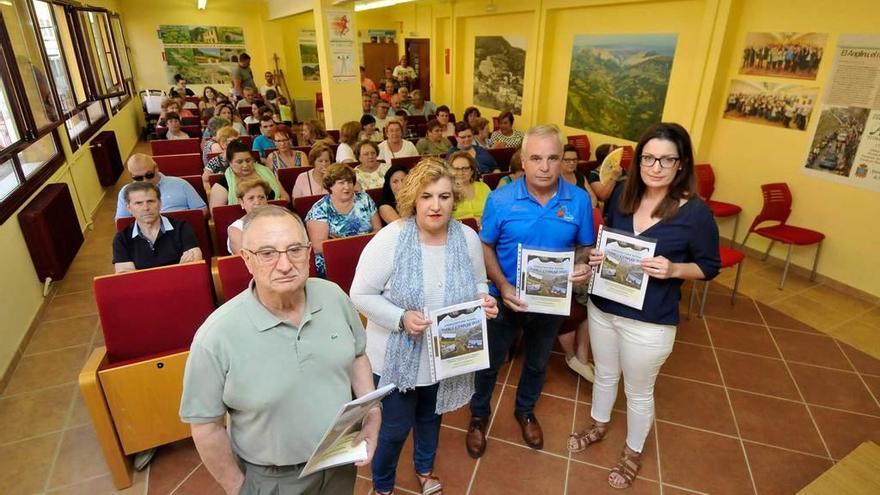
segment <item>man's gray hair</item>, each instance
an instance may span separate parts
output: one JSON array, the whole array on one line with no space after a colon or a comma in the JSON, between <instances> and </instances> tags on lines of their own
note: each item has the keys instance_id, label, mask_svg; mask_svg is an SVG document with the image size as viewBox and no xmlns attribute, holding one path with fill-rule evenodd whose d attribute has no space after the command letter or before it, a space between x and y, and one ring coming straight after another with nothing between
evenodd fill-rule
<instances>
[{"instance_id":1,"label":"man's gray hair","mask_svg":"<svg viewBox=\"0 0 880 495\"><path fill-rule=\"evenodd\" d=\"M541 124L543 125L538 125L531 128L526 132L523 138L521 147L524 153L527 148L527 142L532 138L545 138L550 137L555 138L561 148L562 147L561 132L557 125L551 124Z\"/></svg>"},{"instance_id":2,"label":"man's gray hair","mask_svg":"<svg viewBox=\"0 0 880 495\"><path fill-rule=\"evenodd\" d=\"M244 217L242 221L242 231L244 235L252 223L258 218L271 217L289 217L294 219L301 229L305 241L308 242L308 234L302 220L298 216L288 209L275 205L270 204L265 206L259 207L253 210Z\"/></svg>"}]
</instances>

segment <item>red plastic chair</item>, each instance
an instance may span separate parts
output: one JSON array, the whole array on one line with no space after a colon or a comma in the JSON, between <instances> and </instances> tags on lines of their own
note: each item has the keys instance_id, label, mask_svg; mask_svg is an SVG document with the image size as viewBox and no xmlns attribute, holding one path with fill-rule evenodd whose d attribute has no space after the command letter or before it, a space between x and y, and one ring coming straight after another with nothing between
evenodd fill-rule
<instances>
[{"instance_id":1,"label":"red plastic chair","mask_svg":"<svg viewBox=\"0 0 880 495\"><path fill-rule=\"evenodd\" d=\"M324 113L324 108L323 97L321 92L316 92L316 99L315 106L316 112L319 116L320 115Z\"/></svg>"},{"instance_id":2,"label":"red plastic chair","mask_svg":"<svg viewBox=\"0 0 880 495\"><path fill-rule=\"evenodd\" d=\"M184 210L169 212L162 212L163 216L180 220L187 222L193 230L198 240L202 253L203 259L210 259L213 254L212 244L210 234L207 225L207 221L202 210L194 210ZM122 230L134 222L134 217L124 217L116 220L116 226L118 232Z\"/></svg>"},{"instance_id":3,"label":"red plastic chair","mask_svg":"<svg viewBox=\"0 0 880 495\"><path fill-rule=\"evenodd\" d=\"M327 279L337 284L347 293L349 292L359 258L366 244L374 237L373 233L349 237L329 240L323 243L323 253L325 261Z\"/></svg>"},{"instance_id":4,"label":"red plastic chair","mask_svg":"<svg viewBox=\"0 0 880 495\"><path fill-rule=\"evenodd\" d=\"M510 174L509 172L499 172L495 173L489 173L481 175L481 180L493 190L496 189L502 177L504 177Z\"/></svg>"},{"instance_id":5,"label":"red plastic chair","mask_svg":"<svg viewBox=\"0 0 880 495\"><path fill-rule=\"evenodd\" d=\"M199 153L201 152L200 143L200 139L196 138L191 139L169 140L156 140L150 141L151 150L153 156L164 155L173 155Z\"/></svg>"},{"instance_id":6,"label":"red plastic chair","mask_svg":"<svg viewBox=\"0 0 880 495\"><path fill-rule=\"evenodd\" d=\"M365 191L370 197L377 206L381 202L382 196L382 188L375 188L373 189L369 189Z\"/></svg>"},{"instance_id":7,"label":"red plastic chair","mask_svg":"<svg viewBox=\"0 0 880 495\"><path fill-rule=\"evenodd\" d=\"M578 152L580 160L586 161L590 160L591 152L591 145L587 135L573 135L567 137L567 142L575 147Z\"/></svg>"},{"instance_id":8,"label":"red plastic chair","mask_svg":"<svg viewBox=\"0 0 880 495\"><path fill-rule=\"evenodd\" d=\"M313 169L313 167L309 166L307 167L284 168L278 170L277 177L282 188L285 191L292 196L292 190L299 175Z\"/></svg>"},{"instance_id":9,"label":"red plastic chair","mask_svg":"<svg viewBox=\"0 0 880 495\"><path fill-rule=\"evenodd\" d=\"M782 291L791 260L793 245L808 245L817 244L810 280L814 281L821 247L825 235L816 231L786 224L791 212L792 196L789 188L786 183L771 183L761 185L763 196L763 207L752 223L743 241L743 248L752 232L771 240L762 260L766 260L775 242L787 243L789 248L781 281L778 288ZM768 221L778 222L774 225L765 227L757 226Z\"/></svg>"},{"instance_id":10,"label":"red plastic chair","mask_svg":"<svg viewBox=\"0 0 880 495\"><path fill-rule=\"evenodd\" d=\"M731 296L731 305L735 304L735 299L740 281L742 262L747 257L743 252L735 249L719 246L719 253L721 261L721 269L737 266L737 269L735 281ZM704 314L704 310L707 298L709 286L709 281L703 281L704 286L698 316L703 319ZM688 308L688 315L689 317L696 297L696 280L692 289Z\"/></svg>"},{"instance_id":11,"label":"red plastic chair","mask_svg":"<svg viewBox=\"0 0 880 495\"><path fill-rule=\"evenodd\" d=\"M200 153L191 153L187 154L160 155L153 158L162 173L166 175L179 177L191 175L201 175L204 167Z\"/></svg>"},{"instance_id":12,"label":"red plastic chair","mask_svg":"<svg viewBox=\"0 0 880 495\"><path fill-rule=\"evenodd\" d=\"M712 168L710 164L697 164L695 167L695 174L697 179L698 193L702 199L704 199L716 218L734 217L734 223L733 230L730 241L731 247L735 247L735 239L740 215L742 208L735 204L710 200L715 188L715 176Z\"/></svg>"}]
</instances>

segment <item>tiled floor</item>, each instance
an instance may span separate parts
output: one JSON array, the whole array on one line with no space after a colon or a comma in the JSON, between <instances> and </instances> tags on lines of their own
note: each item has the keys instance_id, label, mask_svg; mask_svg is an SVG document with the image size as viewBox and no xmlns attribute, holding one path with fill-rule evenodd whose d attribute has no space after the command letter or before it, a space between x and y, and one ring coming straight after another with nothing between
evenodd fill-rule
<instances>
[{"instance_id":1,"label":"tiled floor","mask_svg":"<svg viewBox=\"0 0 880 495\"><path fill-rule=\"evenodd\" d=\"M646 446L641 476L629 493L745 493L787 494L795 492L865 440L880 441L880 362L869 354L880 357L880 308L793 275L783 291L776 290L780 269L749 258L743 268L742 294L731 307L725 285L733 282L733 270L723 273L711 288L704 319L685 320L679 328L675 350L662 370L656 389L657 419ZM77 375L91 349L103 343L91 289L91 277L112 271L109 258L115 191L109 191L71 271L59 284L0 401L0 493L6 495L46 493L83 494L115 493L76 383ZM612 426L606 439L580 454L569 455L564 447L569 432L588 426L591 386L568 370L561 355L554 354L537 414L545 430L545 450L538 452L524 447L511 412L520 361L505 369L493 403L495 408L487 454L477 462L466 456L463 443L468 419L465 409L445 416L436 470L449 493L478 495L532 493L549 494L612 493L605 480L621 449L625 431L625 404L620 391ZM220 494L189 440L161 448L148 471L138 474L135 485L123 493L142 494ZM417 487L407 446L399 470L398 493L415 493ZM362 470L355 493L370 493L369 470Z\"/></svg>"}]
</instances>

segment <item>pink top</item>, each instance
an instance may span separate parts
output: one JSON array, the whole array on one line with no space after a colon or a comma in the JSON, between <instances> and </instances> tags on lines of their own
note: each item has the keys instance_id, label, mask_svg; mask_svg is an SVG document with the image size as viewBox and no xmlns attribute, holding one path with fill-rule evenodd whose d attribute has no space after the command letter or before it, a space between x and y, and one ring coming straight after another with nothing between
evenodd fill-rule
<instances>
[{"instance_id":1,"label":"pink top","mask_svg":"<svg viewBox=\"0 0 880 495\"><path fill-rule=\"evenodd\" d=\"M300 174L297 178L291 193L291 197L293 198L323 194L327 194L330 192L323 188L323 185L316 181L314 177L314 169L307 172Z\"/></svg>"}]
</instances>

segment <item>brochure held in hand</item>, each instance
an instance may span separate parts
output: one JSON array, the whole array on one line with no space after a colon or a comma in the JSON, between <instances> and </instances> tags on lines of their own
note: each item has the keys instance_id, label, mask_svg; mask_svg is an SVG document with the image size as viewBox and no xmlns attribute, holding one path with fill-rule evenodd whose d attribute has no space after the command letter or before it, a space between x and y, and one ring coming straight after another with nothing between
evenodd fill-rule
<instances>
[{"instance_id":1,"label":"brochure held in hand","mask_svg":"<svg viewBox=\"0 0 880 495\"><path fill-rule=\"evenodd\" d=\"M525 248L520 243L517 270L517 297L528 304L528 312L569 316L573 284L570 279L573 270L575 251L549 251Z\"/></svg>"},{"instance_id":2,"label":"brochure held in hand","mask_svg":"<svg viewBox=\"0 0 880 495\"><path fill-rule=\"evenodd\" d=\"M426 331L426 341L428 348L431 379L435 381L488 368L489 364L487 322L481 299L424 312L430 316L431 324Z\"/></svg>"},{"instance_id":3,"label":"brochure held in hand","mask_svg":"<svg viewBox=\"0 0 880 495\"><path fill-rule=\"evenodd\" d=\"M600 226L596 246L598 250L604 253L604 259L598 268L594 267L589 287L589 293L638 309L642 309L649 280L641 265L642 260L654 256L656 240Z\"/></svg>"}]
</instances>

